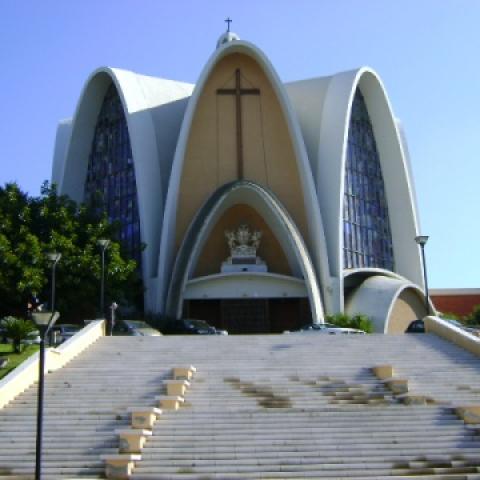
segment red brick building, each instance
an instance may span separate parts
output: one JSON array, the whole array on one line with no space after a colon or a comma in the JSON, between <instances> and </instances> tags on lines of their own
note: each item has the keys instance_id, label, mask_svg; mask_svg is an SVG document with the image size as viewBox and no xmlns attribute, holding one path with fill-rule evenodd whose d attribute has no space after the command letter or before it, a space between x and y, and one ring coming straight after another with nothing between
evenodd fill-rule
<instances>
[{"instance_id":1,"label":"red brick building","mask_svg":"<svg viewBox=\"0 0 480 480\"><path fill-rule=\"evenodd\" d=\"M474 306L480 305L480 289L467 288L463 289L432 289L430 293L431 298L437 310L441 312L455 313L460 316L464 316L470 314L472 311Z\"/></svg>"}]
</instances>

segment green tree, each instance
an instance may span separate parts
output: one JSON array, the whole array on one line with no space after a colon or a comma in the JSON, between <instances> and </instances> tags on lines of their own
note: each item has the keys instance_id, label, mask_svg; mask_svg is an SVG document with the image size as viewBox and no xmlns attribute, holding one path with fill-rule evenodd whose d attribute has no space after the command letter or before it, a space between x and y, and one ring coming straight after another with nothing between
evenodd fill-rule
<instances>
[{"instance_id":1,"label":"green tree","mask_svg":"<svg viewBox=\"0 0 480 480\"><path fill-rule=\"evenodd\" d=\"M454 313L450 312L439 312L439 317L443 319L457 320L458 321L463 322L463 319L458 315Z\"/></svg>"},{"instance_id":2,"label":"green tree","mask_svg":"<svg viewBox=\"0 0 480 480\"><path fill-rule=\"evenodd\" d=\"M111 225L105 216L98 215L92 207L77 204L66 196L58 194L55 186L44 182L40 197L30 197L21 191L17 184L8 184L0 190L0 315L14 314L19 315L24 314L29 296L36 293L44 303L50 300L50 269L46 256L48 251L57 251L63 255L56 271L56 309L60 311L64 321L71 321L94 317L98 308L101 270L100 253L97 241L101 238L111 239L111 243L107 251L106 290L107 301L111 300L141 307L142 287L137 271L135 261L126 259L116 238L119 225Z\"/></svg>"},{"instance_id":3,"label":"green tree","mask_svg":"<svg viewBox=\"0 0 480 480\"><path fill-rule=\"evenodd\" d=\"M21 353L21 348L23 340L27 339L28 335L36 330L36 328L32 321L14 317L12 316L8 316L3 319L0 324L4 333L2 334L7 338L12 340L12 348L15 353Z\"/></svg>"},{"instance_id":4,"label":"green tree","mask_svg":"<svg viewBox=\"0 0 480 480\"><path fill-rule=\"evenodd\" d=\"M480 305L477 305L473 307L472 312L468 315L464 317L464 321L467 325L472 326L476 326L480 325Z\"/></svg>"},{"instance_id":5,"label":"green tree","mask_svg":"<svg viewBox=\"0 0 480 480\"><path fill-rule=\"evenodd\" d=\"M16 184L7 184L4 188L0 188L0 315L12 314L21 314L23 305L29 293L40 292L45 285L44 270L42 255L42 247L38 237L33 233L31 228L32 220L31 201L25 193L21 192Z\"/></svg>"},{"instance_id":6,"label":"green tree","mask_svg":"<svg viewBox=\"0 0 480 480\"><path fill-rule=\"evenodd\" d=\"M373 326L372 322L368 316L363 314L357 314L353 316L343 313L338 313L336 314L326 316L326 322L331 323L339 327L346 328L353 328L362 330L368 333L373 333Z\"/></svg>"}]
</instances>

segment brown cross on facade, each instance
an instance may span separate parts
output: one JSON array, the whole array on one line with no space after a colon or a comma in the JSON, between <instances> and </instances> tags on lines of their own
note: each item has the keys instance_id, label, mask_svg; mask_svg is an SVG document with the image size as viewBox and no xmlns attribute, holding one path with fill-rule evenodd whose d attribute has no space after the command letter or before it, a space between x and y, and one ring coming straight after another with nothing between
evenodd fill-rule
<instances>
[{"instance_id":1,"label":"brown cross on facade","mask_svg":"<svg viewBox=\"0 0 480 480\"><path fill-rule=\"evenodd\" d=\"M242 112L241 95L260 95L260 90L257 88L241 88L241 76L240 69L235 69L235 88L231 89L217 89L217 94L222 95L235 95L236 105L236 135L237 157L237 171L238 179L244 179L243 158L243 149L242 126Z\"/></svg>"}]
</instances>

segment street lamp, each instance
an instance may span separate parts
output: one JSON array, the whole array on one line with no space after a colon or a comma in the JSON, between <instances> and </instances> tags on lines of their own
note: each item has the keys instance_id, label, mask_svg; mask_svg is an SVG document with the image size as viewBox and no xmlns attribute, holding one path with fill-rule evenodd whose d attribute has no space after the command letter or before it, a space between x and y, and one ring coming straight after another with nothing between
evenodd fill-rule
<instances>
[{"instance_id":1,"label":"street lamp","mask_svg":"<svg viewBox=\"0 0 480 480\"><path fill-rule=\"evenodd\" d=\"M61 253L54 252L50 252L46 254L51 267L51 301L50 310L53 317L53 313L55 310L55 280L56 266L61 258Z\"/></svg>"},{"instance_id":2,"label":"street lamp","mask_svg":"<svg viewBox=\"0 0 480 480\"><path fill-rule=\"evenodd\" d=\"M415 237L416 242L421 248L423 267L424 278L425 292L425 305L427 316L430 312L429 295L427 277L427 273L424 248L429 238L429 236L420 235Z\"/></svg>"},{"instance_id":3,"label":"street lamp","mask_svg":"<svg viewBox=\"0 0 480 480\"><path fill-rule=\"evenodd\" d=\"M33 318L38 327L40 334L39 369L38 382L37 411L36 451L35 476L35 480L41 480L42 441L43 425L43 411L44 389L45 353L45 339L51 328L59 317L58 312L55 312L55 274L56 266L61 257L60 253L53 252L47 253L47 257L51 266L51 312L45 312L33 313Z\"/></svg>"},{"instance_id":4,"label":"street lamp","mask_svg":"<svg viewBox=\"0 0 480 480\"><path fill-rule=\"evenodd\" d=\"M101 280L100 303L100 311L103 316L105 314L104 309L104 305L105 293L104 295L105 287L105 282L104 278L105 272L105 252L109 246L111 240L103 239L99 239L97 242L101 249Z\"/></svg>"}]
</instances>

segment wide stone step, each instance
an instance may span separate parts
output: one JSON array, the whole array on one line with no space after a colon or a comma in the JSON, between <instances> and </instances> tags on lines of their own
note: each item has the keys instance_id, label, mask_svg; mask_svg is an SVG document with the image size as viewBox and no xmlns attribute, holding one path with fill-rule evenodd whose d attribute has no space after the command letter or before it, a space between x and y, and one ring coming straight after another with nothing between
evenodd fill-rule
<instances>
[{"instance_id":1,"label":"wide stone step","mask_svg":"<svg viewBox=\"0 0 480 480\"><path fill-rule=\"evenodd\" d=\"M384 463L377 463L371 462L348 464L331 464L315 462L306 464L301 458L295 464L275 463L259 463L242 464L235 462L236 464L217 462L203 466L198 462L189 465L181 463L168 466L161 466L161 474L199 473L207 475L214 474L248 473L263 474L266 478L270 473L279 472L302 472L315 471L319 478L333 476L338 478L347 477L364 476L367 472L371 475L396 475L415 476L427 474L461 474L470 473L475 474L479 472L478 467L456 467L444 468L440 467L430 468L395 468ZM157 471L155 466L150 470L142 464L139 473L153 473Z\"/></svg>"},{"instance_id":2,"label":"wide stone step","mask_svg":"<svg viewBox=\"0 0 480 480\"><path fill-rule=\"evenodd\" d=\"M406 478L417 478L423 480L480 480L480 474L435 474L431 475L427 474L420 476L407 477L403 475L399 476L395 475L369 475L329 476L321 475L322 472L313 471L305 472L283 472L274 471L270 472L264 472L260 475L255 473L245 472L238 474L233 473L209 474L207 477L203 474L191 473L180 473L163 475L158 473L144 473L140 474L134 473L130 478L133 480L148 480L152 479L161 480L206 480L206 478L210 480L216 479L229 480L252 479L263 479L267 478L271 480L275 479L312 478L321 478L325 480L406 480Z\"/></svg>"}]
</instances>

